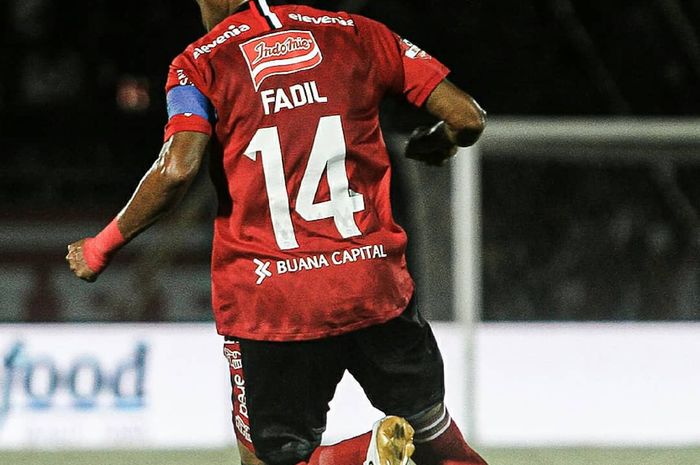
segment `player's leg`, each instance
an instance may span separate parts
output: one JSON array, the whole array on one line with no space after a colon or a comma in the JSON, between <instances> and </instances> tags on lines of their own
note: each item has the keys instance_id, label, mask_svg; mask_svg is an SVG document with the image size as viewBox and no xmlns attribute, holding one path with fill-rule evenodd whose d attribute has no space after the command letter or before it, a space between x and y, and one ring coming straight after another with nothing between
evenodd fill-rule
<instances>
[{"instance_id":1,"label":"player's leg","mask_svg":"<svg viewBox=\"0 0 700 465\"><path fill-rule=\"evenodd\" d=\"M370 432L332 446L319 447L321 436L325 428L328 405L345 370L345 361L344 337L316 341L281 343L242 340L225 342L224 353L230 364L233 408L233 418L242 465L294 465L298 464L323 465L361 465L364 460L370 440Z\"/></svg>"},{"instance_id":2,"label":"player's leg","mask_svg":"<svg viewBox=\"0 0 700 465\"><path fill-rule=\"evenodd\" d=\"M349 369L362 386L372 404L389 415L397 415L408 419L415 430L414 442L416 449L412 459L419 465L486 465L485 461L469 446L444 406L444 369L441 355L430 326L421 316L412 302L401 316L387 323L353 333L353 355Z\"/></svg>"},{"instance_id":3,"label":"player's leg","mask_svg":"<svg viewBox=\"0 0 700 465\"><path fill-rule=\"evenodd\" d=\"M412 416L408 420L416 430L414 441L416 449L413 458L417 464L426 465L442 465L446 464L455 465L459 464L480 465L486 465L485 460L468 445L457 425L451 418L444 404L440 403L419 414Z\"/></svg>"},{"instance_id":4,"label":"player's leg","mask_svg":"<svg viewBox=\"0 0 700 465\"><path fill-rule=\"evenodd\" d=\"M355 437L330 446L318 446L307 460L298 462L296 465L361 465L365 459L370 442L371 433L369 432L359 436ZM245 443L238 441L238 447L242 465L265 465ZM385 462L377 461L375 465L383 464Z\"/></svg>"},{"instance_id":5,"label":"player's leg","mask_svg":"<svg viewBox=\"0 0 700 465\"><path fill-rule=\"evenodd\" d=\"M374 424L372 431L348 440L329 446L321 446L316 449L306 463L297 465L406 465L414 449L412 440L413 436L413 428L404 418L390 416L382 419Z\"/></svg>"},{"instance_id":6,"label":"player's leg","mask_svg":"<svg viewBox=\"0 0 700 465\"><path fill-rule=\"evenodd\" d=\"M362 465L365 458L370 441L371 433L369 432L359 436L328 446L319 446L305 462L301 462L296 465Z\"/></svg>"}]
</instances>

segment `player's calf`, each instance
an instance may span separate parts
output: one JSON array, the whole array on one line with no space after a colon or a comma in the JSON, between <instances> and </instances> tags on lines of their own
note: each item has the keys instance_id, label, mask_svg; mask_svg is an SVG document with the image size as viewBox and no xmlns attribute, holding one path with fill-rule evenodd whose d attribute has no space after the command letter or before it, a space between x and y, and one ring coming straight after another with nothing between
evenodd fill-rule
<instances>
[{"instance_id":1,"label":"player's calf","mask_svg":"<svg viewBox=\"0 0 700 465\"><path fill-rule=\"evenodd\" d=\"M444 465L448 463L455 465L487 465L486 461L468 445L457 426L451 418L444 404L440 403L408 419L415 430L414 441L416 449L413 459L418 465Z\"/></svg>"},{"instance_id":2,"label":"player's calf","mask_svg":"<svg viewBox=\"0 0 700 465\"><path fill-rule=\"evenodd\" d=\"M414 442L417 444L428 442L442 434L448 427L451 420L450 416L445 406L442 402L408 419L415 431Z\"/></svg>"}]
</instances>

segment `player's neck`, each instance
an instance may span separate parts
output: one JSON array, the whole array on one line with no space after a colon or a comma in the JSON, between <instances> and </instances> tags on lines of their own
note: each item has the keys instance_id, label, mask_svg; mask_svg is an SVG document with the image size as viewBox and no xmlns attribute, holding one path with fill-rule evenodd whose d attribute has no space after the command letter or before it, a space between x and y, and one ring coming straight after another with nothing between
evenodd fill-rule
<instances>
[{"instance_id":1,"label":"player's neck","mask_svg":"<svg viewBox=\"0 0 700 465\"><path fill-rule=\"evenodd\" d=\"M211 0L207 1L199 1L202 13L203 23L207 31L211 31L215 26L225 20L229 16L233 14L244 6L250 0Z\"/></svg>"},{"instance_id":2,"label":"player's neck","mask_svg":"<svg viewBox=\"0 0 700 465\"><path fill-rule=\"evenodd\" d=\"M250 0L234 0L230 2L229 7L229 14L232 14L238 10Z\"/></svg>"}]
</instances>

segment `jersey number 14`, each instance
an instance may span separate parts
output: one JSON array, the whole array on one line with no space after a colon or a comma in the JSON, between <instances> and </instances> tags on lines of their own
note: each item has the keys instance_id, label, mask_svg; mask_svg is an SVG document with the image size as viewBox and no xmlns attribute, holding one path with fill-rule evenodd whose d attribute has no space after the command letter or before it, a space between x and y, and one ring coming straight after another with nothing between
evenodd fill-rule
<instances>
[{"instance_id":1,"label":"jersey number 14","mask_svg":"<svg viewBox=\"0 0 700 465\"><path fill-rule=\"evenodd\" d=\"M321 117L305 173L302 179L296 203L296 211L306 222L332 218L343 239L362 235L354 219L354 213L365 210L363 195L350 191L345 163L346 157L346 146L340 115ZM274 233L278 246L283 250L295 249L299 247L293 227L283 165L282 150L277 126L257 130L244 154L255 162L259 152L261 155L266 188ZM330 191L330 200L314 203L324 170L327 174L327 180Z\"/></svg>"}]
</instances>

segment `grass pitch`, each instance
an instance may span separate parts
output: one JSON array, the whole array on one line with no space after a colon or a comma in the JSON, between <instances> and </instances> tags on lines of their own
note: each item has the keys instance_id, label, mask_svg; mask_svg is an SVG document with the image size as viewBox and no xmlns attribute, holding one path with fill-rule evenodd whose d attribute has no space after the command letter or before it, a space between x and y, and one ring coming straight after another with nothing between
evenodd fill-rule
<instances>
[{"instance_id":1,"label":"grass pitch","mask_svg":"<svg viewBox=\"0 0 700 465\"><path fill-rule=\"evenodd\" d=\"M700 448L688 449L588 449L569 448L565 449L484 449L483 454L491 465L671 465L681 465L700 464ZM239 465L237 452L233 449L220 450L158 451L110 451L88 452L0 452L0 464L15 465Z\"/></svg>"}]
</instances>

